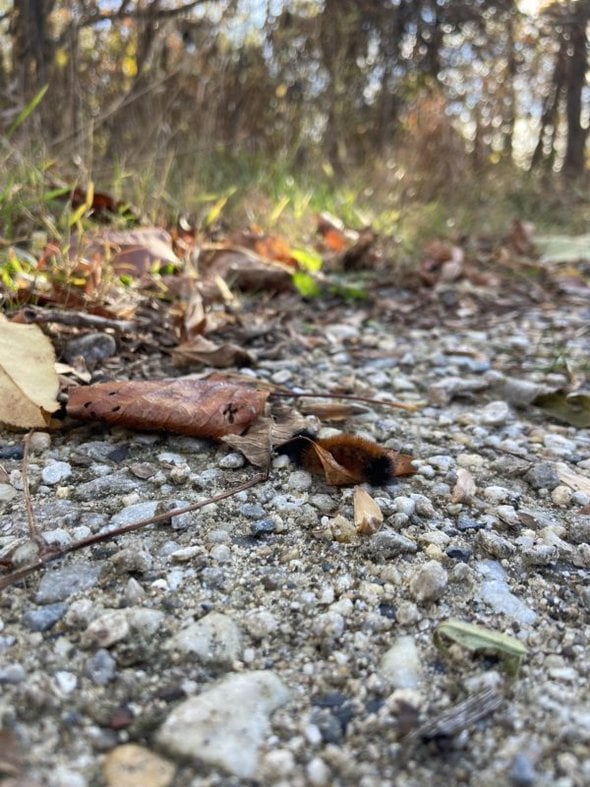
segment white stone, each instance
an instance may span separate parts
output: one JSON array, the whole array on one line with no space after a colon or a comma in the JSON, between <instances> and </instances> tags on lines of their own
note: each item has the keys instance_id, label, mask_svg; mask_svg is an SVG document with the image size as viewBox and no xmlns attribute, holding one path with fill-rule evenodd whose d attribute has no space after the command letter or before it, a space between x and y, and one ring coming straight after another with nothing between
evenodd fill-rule
<instances>
[{"instance_id":1,"label":"white stone","mask_svg":"<svg viewBox=\"0 0 590 787\"><path fill-rule=\"evenodd\" d=\"M216 612L211 612L202 618L183 629L171 638L167 644L167 648L193 654L204 664L230 664L235 660L239 658L242 651L242 637L239 627L229 616Z\"/></svg>"},{"instance_id":2,"label":"white stone","mask_svg":"<svg viewBox=\"0 0 590 787\"><path fill-rule=\"evenodd\" d=\"M200 758L209 765L221 768L238 778L253 779L259 766L259 748L267 735L271 713L289 699L289 692L277 675L270 671L254 671L247 673L234 673L200 695L190 698L173 710L162 726L157 736L158 743L176 757Z\"/></svg>"},{"instance_id":3,"label":"white stone","mask_svg":"<svg viewBox=\"0 0 590 787\"><path fill-rule=\"evenodd\" d=\"M412 636L400 636L383 656L379 670L382 678L395 688L416 688L421 680L422 671L419 652Z\"/></svg>"}]
</instances>

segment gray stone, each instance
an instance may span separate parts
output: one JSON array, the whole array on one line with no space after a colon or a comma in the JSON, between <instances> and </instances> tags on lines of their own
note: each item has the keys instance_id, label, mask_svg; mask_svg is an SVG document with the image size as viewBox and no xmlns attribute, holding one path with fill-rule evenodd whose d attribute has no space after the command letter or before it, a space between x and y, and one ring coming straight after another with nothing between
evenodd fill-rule
<instances>
[{"instance_id":1,"label":"gray stone","mask_svg":"<svg viewBox=\"0 0 590 787\"><path fill-rule=\"evenodd\" d=\"M560 482L558 471L554 463L546 462L539 462L532 466L529 471L525 474L525 478L530 485L535 489L545 488L551 490L558 486Z\"/></svg>"},{"instance_id":2,"label":"gray stone","mask_svg":"<svg viewBox=\"0 0 590 787\"><path fill-rule=\"evenodd\" d=\"M17 684L22 682L26 679L27 675L22 665L18 663L14 663L12 664L6 664L0 667L0 685L5 684Z\"/></svg>"},{"instance_id":3,"label":"gray stone","mask_svg":"<svg viewBox=\"0 0 590 787\"><path fill-rule=\"evenodd\" d=\"M73 338L66 342L63 352L65 360L69 363L73 363L77 357L82 356L88 365L92 366L98 362L114 355L117 351L117 345L113 336L104 332L98 333L88 333Z\"/></svg>"},{"instance_id":4,"label":"gray stone","mask_svg":"<svg viewBox=\"0 0 590 787\"><path fill-rule=\"evenodd\" d=\"M182 629L167 642L166 648L196 655L198 660L207 665L227 666L240 657L242 650L242 637L239 627L229 616L216 612L211 612L199 620Z\"/></svg>"},{"instance_id":5,"label":"gray stone","mask_svg":"<svg viewBox=\"0 0 590 787\"><path fill-rule=\"evenodd\" d=\"M65 481L71 476L72 472L71 466L68 462L56 461L42 469L41 476L43 483L50 486L56 485Z\"/></svg>"},{"instance_id":6,"label":"gray stone","mask_svg":"<svg viewBox=\"0 0 590 787\"><path fill-rule=\"evenodd\" d=\"M64 616L67 610L67 605L61 601L56 603L47 605L38 609L32 609L27 611L23 616L23 624L32 631L44 632L48 630Z\"/></svg>"},{"instance_id":7,"label":"gray stone","mask_svg":"<svg viewBox=\"0 0 590 787\"><path fill-rule=\"evenodd\" d=\"M269 727L269 718L272 712L287 701L289 694L285 686L275 674L269 671L254 671L247 673L233 674L202 693L185 701L170 713L157 735L157 742L173 756L202 760L210 766L217 767L241 779L254 779L259 763L259 749L267 734Z\"/></svg>"},{"instance_id":8,"label":"gray stone","mask_svg":"<svg viewBox=\"0 0 590 787\"><path fill-rule=\"evenodd\" d=\"M383 529L367 540L368 548L369 553L381 559L388 559L404 553L416 553L418 546L413 540L394 531L387 529Z\"/></svg>"},{"instance_id":9,"label":"gray stone","mask_svg":"<svg viewBox=\"0 0 590 787\"><path fill-rule=\"evenodd\" d=\"M56 569L48 569L42 578L35 598L36 604L47 604L64 600L74 593L91 588L96 584L101 572L101 565L88 562L78 562Z\"/></svg>"},{"instance_id":10,"label":"gray stone","mask_svg":"<svg viewBox=\"0 0 590 787\"><path fill-rule=\"evenodd\" d=\"M503 401L492 401L476 414L481 424L488 426L498 426L507 422L511 415L509 406Z\"/></svg>"},{"instance_id":11,"label":"gray stone","mask_svg":"<svg viewBox=\"0 0 590 787\"><path fill-rule=\"evenodd\" d=\"M85 672L89 679L97 685L105 685L115 679L116 669L116 661L112 655L105 649L98 649L96 653L87 660L85 667Z\"/></svg>"},{"instance_id":12,"label":"gray stone","mask_svg":"<svg viewBox=\"0 0 590 787\"><path fill-rule=\"evenodd\" d=\"M108 527L111 529L135 523L153 517L157 511L159 503L155 500L151 500L133 504L125 507L112 516Z\"/></svg>"},{"instance_id":13,"label":"gray stone","mask_svg":"<svg viewBox=\"0 0 590 787\"><path fill-rule=\"evenodd\" d=\"M413 576L410 581L409 588L410 592L417 602L425 602L437 600L443 595L448 583L448 576L447 572L439 562L435 560L431 560L421 567Z\"/></svg>"},{"instance_id":14,"label":"gray stone","mask_svg":"<svg viewBox=\"0 0 590 787\"><path fill-rule=\"evenodd\" d=\"M476 598L489 606L497 613L503 613L523 625L533 624L537 617L536 613L511 592L507 582L506 573L499 563L488 560L478 561L476 568L484 579L476 593Z\"/></svg>"}]
</instances>

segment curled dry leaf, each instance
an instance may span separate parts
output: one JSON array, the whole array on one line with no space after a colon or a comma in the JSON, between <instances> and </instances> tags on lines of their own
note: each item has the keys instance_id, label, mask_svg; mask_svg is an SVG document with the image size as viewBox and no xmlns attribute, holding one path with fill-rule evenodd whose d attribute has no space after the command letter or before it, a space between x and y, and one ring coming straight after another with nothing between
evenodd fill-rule
<instances>
[{"instance_id":1,"label":"curled dry leaf","mask_svg":"<svg viewBox=\"0 0 590 787\"><path fill-rule=\"evenodd\" d=\"M451 499L452 503L458 503L469 502L474 496L476 489L476 485L473 477L469 471L463 468L459 468L457 472L457 481L453 489Z\"/></svg>"},{"instance_id":2,"label":"curled dry leaf","mask_svg":"<svg viewBox=\"0 0 590 787\"><path fill-rule=\"evenodd\" d=\"M196 336L189 341L185 342L174 349L172 355L174 364L181 368L199 364L205 364L212 367L223 368L231 366L251 366L254 359L248 352L237 345L232 343L217 344L203 336Z\"/></svg>"},{"instance_id":3,"label":"curled dry leaf","mask_svg":"<svg viewBox=\"0 0 590 787\"><path fill-rule=\"evenodd\" d=\"M378 504L365 490L360 487L356 487L354 491L353 499L354 521L357 532L362 535L372 535L380 529L383 523L383 514Z\"/></svg>"},{"instance_id":4,"label":"curled dry leaf","mask_svg":"<svg viewBox=\"0 0 590 787\"><path fill-rule=\"evenodd\" d=\"M201 438L219 439L228 434L241 434L263 413L268 393L244 385L204 380L188 377L156 381L129 381L102 383L90 386L70 389L67 411L70 416L86 420L98 420L131 429L146 430L164 430Z\"/></svg>"}]
</instances>

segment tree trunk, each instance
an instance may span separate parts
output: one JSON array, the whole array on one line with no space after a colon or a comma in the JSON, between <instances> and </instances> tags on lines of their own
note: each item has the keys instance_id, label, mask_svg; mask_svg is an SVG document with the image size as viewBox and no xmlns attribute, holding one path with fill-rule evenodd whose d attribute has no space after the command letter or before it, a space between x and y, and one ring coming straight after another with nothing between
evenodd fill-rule
<instances>
[{"instance_id":1,"label":"tree trunk","mask_svg":"<svg viewBox=\"0 0 590 787\"><path fill-rule=\"evenodd\" d=\"M569 178L581 175L585 168L585 147L588 130L582 126L582 94L586 86L587 52L588 41L587 27L590 16L590 0L580 0L572 9L572 15L569 33L569 45L567 54L566 75L566 101L567 139L565 156L563 166L563 174Z\"/></svg>"}]
</instances>

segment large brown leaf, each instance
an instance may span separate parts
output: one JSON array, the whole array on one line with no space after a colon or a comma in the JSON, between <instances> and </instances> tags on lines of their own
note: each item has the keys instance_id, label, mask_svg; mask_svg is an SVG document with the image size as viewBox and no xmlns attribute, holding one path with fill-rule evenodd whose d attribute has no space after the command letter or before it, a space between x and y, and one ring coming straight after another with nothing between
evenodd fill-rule
<instances>
[{"instance_id":1,"label":"large brown leaf","mask_svg":"<svg viewBox=\"0 0 590 787\"><path fill-rule=\"evenodd\" d=\"M210 381L187 377L157 381L130 381L101 383L85 387L70 388L67 409L69 416L86 420L98 420L131 429L146 430L164 430L200 438L219 439L228 434L241 434L262 414L269 392L238 384Z\"/></svg>"}]
</instances>

